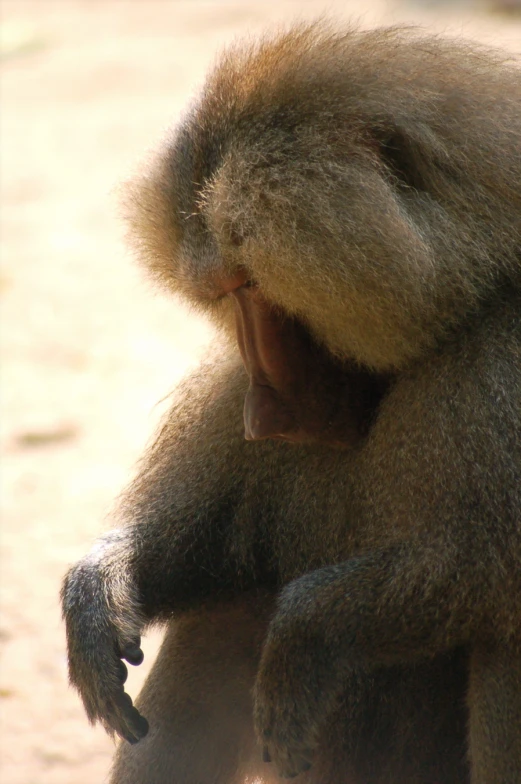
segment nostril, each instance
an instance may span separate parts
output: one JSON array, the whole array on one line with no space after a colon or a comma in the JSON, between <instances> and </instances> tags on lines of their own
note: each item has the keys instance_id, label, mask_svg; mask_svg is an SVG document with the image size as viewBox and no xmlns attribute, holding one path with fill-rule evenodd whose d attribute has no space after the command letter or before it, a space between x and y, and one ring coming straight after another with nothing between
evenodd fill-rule
<instances>
[{"instance_id":1,"label":"nostril","mask_svg":"<svg viewBox=\"0 0 521 784\"><path fill-rule=\"evenodd\" d=\"M256 288L257 284L251 280L244 268L240 268L229 275L213 275L207 280L204 296L219 300L229 295L233 295L241 289L245 289Z\"/></svg>"},{"instance_id":2,"label":"nostril","mask_svg":"<svg viewBox=\"0 0 521 784\"><path fill-rule=\"evenodd\" d=\"M253 285L244 269L240 269L231 276L220 280L219 282L219 286L224 294L228 294L232 293L238 289L244 287L249 287Z\"/></svg>"}]
</instances>

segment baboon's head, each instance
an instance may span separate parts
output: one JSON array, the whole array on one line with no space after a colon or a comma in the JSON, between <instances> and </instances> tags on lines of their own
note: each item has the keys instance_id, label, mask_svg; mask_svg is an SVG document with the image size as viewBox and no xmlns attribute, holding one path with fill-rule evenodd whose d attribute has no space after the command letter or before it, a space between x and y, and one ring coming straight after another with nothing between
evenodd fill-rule
<instances>
[{"instance_id":1,"label":"baboon's head","mask_svg":"<svg viewBox=\"0 0 521 784\"><path fill-rule=\"evenodd\" d=\"M507 68L490 52L397 29L333 32L325 24L298 28L252 46L235 47L223 55L191 110L159 151L151 167L131 185L131 229L149 269L163 283L206 311L236 337L251 383L245 408L246 436L251 439L270 437L347 444L366 432L390 378L437 347L506 277L518 273L521 229L520 74Z\"/></svg>"}]
</instances>

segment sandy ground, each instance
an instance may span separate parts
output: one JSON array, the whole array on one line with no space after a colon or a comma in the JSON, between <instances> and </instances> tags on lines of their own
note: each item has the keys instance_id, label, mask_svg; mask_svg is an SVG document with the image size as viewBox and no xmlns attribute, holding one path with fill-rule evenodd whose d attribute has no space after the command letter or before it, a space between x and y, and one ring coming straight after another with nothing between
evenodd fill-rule
<instances>
[{"instance_id":1,"label":"sandy ground","mask_svg":"<svg viewBox=\"0 0 521 784\"><path fill-rule=\"evenodd\" d=\"M177 114L218 48L244 30L255 30L276 19L313 15L325 8L360 18L365 24L409 20L521 49L521 24L512 19L472 11L472 4L442 6L368 0L361 2L194 2L167 0L2 1L1 228L2 369L1 378L2 494L1 558L0 781L4 784L94 784L105 780L113 747L101 729L88 726L77 696L68 688L63 630L57 596L62 575L109 523L108 511L163 410L160 402L211 336L207 327L146 285L125 251L112 190ZM129 690L135 695L157 648L159 634L145 641L146 664L132 675Z\"/></svg>"}]
</instances>

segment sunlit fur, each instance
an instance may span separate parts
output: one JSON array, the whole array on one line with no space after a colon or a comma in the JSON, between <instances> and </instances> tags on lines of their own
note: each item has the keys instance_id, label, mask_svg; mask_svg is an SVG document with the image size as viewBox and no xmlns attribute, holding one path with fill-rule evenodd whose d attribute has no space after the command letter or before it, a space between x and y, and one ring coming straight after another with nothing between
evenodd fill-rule
<instances>
[{"instance_id":1,"label":"sunlit fur","mask_svg":"<svg viewBox=\"0 0 521 784\"><path fill-rule=\"evenodd\" d=\"M78 689L90 718L126 739L117 752L111 784L271 784L313 765L300 781L316 784L519 784L521 765L521 111L519 70L492 52L407 30L337 31L321 23L234 48L223 55L192 108L130 186L126 206L132 240L151 275L229 329L232 313L222 284L241 267L259 287L255 294L272 315L296 314L329 351L389 374L365 432L352 448L332 449L324 442L302 445L244 439L243 406L249 380L235 340L211 348L211 357L178 387L171 410L118 507L119 527L69 570L62 590L71 683ZM124 694L122 662L149 624L167 623L166 641L135 707ZM259 349L285 356L273 329L272 343L261 336ZM349 414L352 397L342 391L333 400ZM298 349L291 360L308 368Z\"/></svg>"},{"instance_id":2,"label":"sunlit fur","mask_svg":"<svg viewBox=\"0 0 521 784\"><path fill-rule=\"evenodd\" d=\"M494 53L474 45L449 41L402 28L336 31L326 24L300 27L260 42L233 47L219 60L199 96L173 134L166 137L151 167L133 182L127 202L131 235L146 266L160 282L219 316L222 307L209 302L207 282L215 271L244 266L273 302L304 320L332 352L380 370L400 368L434 346L447 330L461 322L502 278L518 277L521 228L521 79L519 70Z\"/></svg>"}]
</instances>

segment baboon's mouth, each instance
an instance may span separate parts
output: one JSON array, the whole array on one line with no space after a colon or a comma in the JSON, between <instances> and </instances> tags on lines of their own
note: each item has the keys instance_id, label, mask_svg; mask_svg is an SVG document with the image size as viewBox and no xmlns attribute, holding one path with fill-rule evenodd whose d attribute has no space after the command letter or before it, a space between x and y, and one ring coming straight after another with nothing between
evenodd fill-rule
<instances>
[{"instance_id":1,"label":"baboon's mouth","mask_svg":"<svg viewBox=\"0 0 521 784\"><path fill-rule=\"evenodd\" d=\"M312 339L306 327L294 318L286 315L264 298L259 288L246 278L245 273L240 273L224 285L235 301L237 341L251 383L243 407L246 440L280 439L296 443L320 442L337 447L353 446L367 435L381 399L389 384L389 379L378 376L349 362L340 362Z\"/></svg>"}]
</instances>

